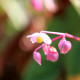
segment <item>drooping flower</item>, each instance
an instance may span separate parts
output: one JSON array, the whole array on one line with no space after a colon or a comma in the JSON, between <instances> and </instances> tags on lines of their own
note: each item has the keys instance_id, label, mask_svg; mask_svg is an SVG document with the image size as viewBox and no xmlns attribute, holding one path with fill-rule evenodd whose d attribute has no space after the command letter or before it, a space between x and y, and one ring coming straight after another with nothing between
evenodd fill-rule
<instances>
[{"instance_id":1,"label":"drooping flower","mask_svg":"<svg viewBox=\"0 0 80 80\"><path fill-rule=\"evenodd\" d=\"M46 31L42 31L39 33L33 33L32 35L28 35L27 38L32 38L30 39L32 43L37 43L35 42L40 43L44 42L45 43L35 49L34 54L33 52L33 57L36 62L40 65L41 65L41 54L38 52L36 51L39 50L41 48L43 48L43 50L46 56L46 59L50 61L54 62L58 60L59 55L57 51L54 47L50 46L50 44L54 41L58 40L58 39L62 38L59 43L58 45L59 49L62 54L66 54L71 48L72 44L71 46L71 42L66 40L65 37L71 38L76 40L79 41L80 41L80 38L67 33L54 32ZM59 35L58 37L54 38L51 40L50 38L46 33L52 34Z\"/></svg>"},{"instance_id":2,"label":"drooping flower","mask_svg":"<svg viewBox=\"0 0 80 80\"><path fill-rule=\"evenodd\" d=\"M54 62L58 60L59 55L57 51L54 47L49 47L48 49L48 53L46 59L50 61Z\"/></svg>"},{"instance_id":3,"label":"drooping flower","mask_svg":"<svg viewBox=\"0 0 80 80\"><path fill-rule=\"evenodd\" d=\"M66 54L71 48L71 42L66 40L64 36L60 41L58 45L59 49L62 54Z\"/></svg>"},{"instance_id":4,"label":"drooping flower","mask_svg":"<svg viewBox=\"0 0 80 80\"><path fill-rule=\"evenodd\" d=\"M30 0L30 1L32 5L36 11L41 11L43 8L43 0Z\"/></svg>"},{"instance_id":5,"label":"drooping flower","mask_svg":"<svg viewBox=\"0 0 80 80\"><path fill-rule=\"evenodd\" d=\"M50 38L47 34L43 33L33 33L32 35L28 35L27 38L32 38L30 39L32 43L37 43L35 42L39 43L42 43L43 42L47 44L51 44L51 42L52 42Z\"/></svg>"},{"instance_id":6,"label":"drooping flower","mask_svg":"<svg viewBox=\"0 0 80 80\"><path fill-rule=\"evenodd\" d=\"M41 54L38 52L34 52L33 55L34 60L40 65L41 65Z\"/></svg>"}]
</instances>

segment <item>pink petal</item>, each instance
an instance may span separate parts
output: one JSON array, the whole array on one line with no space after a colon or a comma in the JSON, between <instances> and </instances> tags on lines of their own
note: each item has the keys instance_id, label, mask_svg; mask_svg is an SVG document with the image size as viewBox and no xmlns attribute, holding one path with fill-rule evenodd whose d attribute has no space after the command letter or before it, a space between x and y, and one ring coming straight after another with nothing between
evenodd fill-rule
<instances>
[{"instance_id":1,"label":"pink petal","mask_svg":"<svg viewBox=\"0 0 80 80\"><path fill-rule=\"evenodd\" d=\"M60 41L58 45L59 49L61 53L65 54L71 49L71 45L72 46L70 41L66 41L66 39L64 38L61 40Z\"/></svg>"},{"instance_id":2,"label":"pink petal","mask_svg":"<svg viewBox=\"0 0 80 80\"><path fill-rule=\"evenodd\" d=\"M32 5L35 9L35 10L40 11L43 9L43 0L30 0Z\"/></svg>"},{"instance_id":3,"label":"pink petal","mask_svg":"<svg viewBox=\"0 0 80 80\"><path fill-rule=\"evenodd\" d=\"M36 43L36 40L37 36L33 36L35 37L31 37L30 41L33 43Z\"/></svg>"},{"instance_id":4,"label":"pink petal","mask_svg":"<svg viewBox=\"0 0 80 80\"><path fill-rule=\"evenodd\" d=\"M33 55L34 60L40 65L41 65L41 54L38 52L34 52Z\"/></svg>"},{"instance_id":5,"label":"pink petal","mask_svg":"<svg viewBox=\"0 0 80 80\"><path fill-rule=\"evenodd\" d=\"M48 47L49 46L45 45L43 46L43 50L46 56L48 53Z\"/></svg>"},{"instance_id":6,"label":"pink petal","mask_svg":"<svg viewBox=\"0 0 80 80\"><path fill-rule=\"evenodd\" d=\"M27 38L38 36L39 36L40 33L33 33L32 35L28 35Z\"/></svg>"},{"instance_id":7,"label":"pink petal","mask_svg":"<svg viewBox=\"0 0 80 80\"><path fill-rule=\"evenodd\" d=\"M54 62L58 60L59 55L57 51L54 47L50 47L49 49L49 53L47 55L46 59L50 61Z\"/></svg>"},{"instance_id":8,"label":"pink petal","mask_svg":"<svg viewBox=\"0 0 80 80\"><path fill-rule=\"evenodd\" d=\"M39 37L40 33L33 33L32 35L28 35L27 38L32 38L29 40L33 43L36 43L36 39L38 35Z\"/></svg>"},{"instance_id":9,"label":"pink petal","mask_svg":"<svg viewBox=\"0 0 80 80\"><path fill-rule=\"evenodd\" d=\"M44 43L49 44L53 43L52 42L50 38L47 34L43 33L40 33L40 35L42 38Z\"/></svg>"}]
</instances>

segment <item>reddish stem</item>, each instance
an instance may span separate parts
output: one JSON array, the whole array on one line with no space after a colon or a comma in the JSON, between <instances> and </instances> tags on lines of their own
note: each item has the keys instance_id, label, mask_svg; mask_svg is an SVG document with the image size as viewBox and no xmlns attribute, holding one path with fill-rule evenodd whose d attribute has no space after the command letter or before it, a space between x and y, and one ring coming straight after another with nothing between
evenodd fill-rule
<instances>
[{"instance_id":1,"label":"reddish stem","mask_svg":"<svg viewBox=\"0 0 80 80\"><path fill-rule=\"evenodd\" d=\"M80 41L80 38L67 33L65 33L65 37L71 38L76 40L79 41Z\"/></svg>"},{"instance_id":2,"label":"reddish stem","mask_svg":"<svg viewBox=\"0 0 80 80\"><path fill-rule=\"evenodd\" d=\"M63 37L64 36L59 36L57 37L52 39L52 42L59 39Z\"/></svg>"},{"instance_id":3,"label":"reddish stem","mask_svg":"<svg viewBox=\"0 0 80 80\"><path fill-rule=\"evenodd\" d=\"M42 44L42 45L36 48L34 52L35 52L44 46L44 44Z\"/></svg>"}]
</instances>

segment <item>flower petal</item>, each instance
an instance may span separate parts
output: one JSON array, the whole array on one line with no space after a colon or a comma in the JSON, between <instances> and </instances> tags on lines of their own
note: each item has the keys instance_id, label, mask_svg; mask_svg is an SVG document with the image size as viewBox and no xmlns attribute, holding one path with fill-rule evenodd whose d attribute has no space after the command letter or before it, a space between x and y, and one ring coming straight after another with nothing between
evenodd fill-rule
<instances>
[{"instance_id":1,"label":"flower petal","mask_svg":"<svg viewBox=\"0 0 80 80\"><path fill-rule=\"evenodd\" d=\"M61 40L60 41L58 45L59 49L61 53L65 54L71 49L71 45L72 46L70 41L66 41L66 39L64 38Z\"/></svg>"},{"instance_id":2,"label":"flower petal","mask_svg":"<svg viewBox=\"0 0 80 80\"><path fill-rule=\"evenodd\" d=\"M43 50L46 56L48 53L48 47L49 46L45 45L43 46Z\"/></svg>"},{"instance_id":3,"label":"flower petal","mask_svg":"<svg viewBox=\"0 0 80 80\"><path fill-rule=\"evenodd\" d=\"M59 55L57 51L54 47L50 47L49 49L49 53L47 55L46 59L50 61L54 62L58 60Z\"/></svg>"},{"instance_id":4,"label":"flower petal","mask_svg":"<svg viewBox=\"0 0 80 80\"><path fill-rule=\"evenodd\" d=\"M50 53L48 54L46 59L53 62L57 61L58 59L59 54L56 52L57 53L53 52L55 53Z\"/></svg>"},{"instance_id":5,"label":"flower petal","mask_svg":"<svg viewBox=\"0 0 80 80\"><path fill-rule=\"evenodd\" d=\"M39 37L40 33L33 33L32 35L28 35L27 38L31 38L30 37L32 38L30 39L32 43L36 43L36 39L38 35Z\"/></svg>"},{"instance_id":6,"label":"flower petal","mask_svg":"<svg viewBox=\"0 0 80 80\"><path fill-rule=\"evenodd\" d=\"M31 37L30 41L33 43L36 43L36 37L34 36L35 37Z\"/></svg>"},{"instance_id":7,"label":"flower petal","mask_svg":"<svg viewBox=\"0 0 80 80\"><path fill-rule=\"evenodd\" d=\"M27 38L34 37L35 36L39 36L40 33L33 33L32 35L28 35Z\"/></svg>"},{"instance_id":8,"label":"flower petal","mask_svg":"<svg viewBox=\"0 0 80 80\"><path fill-rule=\"evenodd\" d=\"M44 43L48 44L52 44L50 43L52 42L49 36L48 35L44 33L40 33L40 35L42 38Z\"/></svg>"},{"instance_id":9,"label":"flower petal","mask_svg":"<svg viewBox=\"0 0 80 80\"><path fill-rule=\"evenodd\" d=\"M33 55L34 60L40 65L41 65L41 54L38 52L34 52Z\"/></svg>"}]
</instances>

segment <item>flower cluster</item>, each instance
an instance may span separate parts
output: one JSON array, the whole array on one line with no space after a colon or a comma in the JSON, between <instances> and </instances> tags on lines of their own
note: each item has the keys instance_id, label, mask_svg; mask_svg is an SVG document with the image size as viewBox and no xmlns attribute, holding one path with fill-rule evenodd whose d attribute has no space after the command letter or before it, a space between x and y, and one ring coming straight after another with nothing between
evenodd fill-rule
<instances>
[{"instance_id":1,"label":"flower cluster","mask_svg":"<svg viewBox=\"0 0 80 80\"><path fill-rule=\"evenodd\" d=\"M41 54L38 52L36 51L39 50L41 48L43 48L44 54L46 55L46 59L53 62L57 61L59 56L58 52L55 47L51 46L50 46L52 42L61 38L60 43L59 41L58 47L60 51L60 53L65 54L70 50L72 45L71 46L71 42L66 40L66 37L74 39L78 41L80 41L80 38L78 37L76 37L72 35L67 33L53 32L46 31L42 31L39 33L33 33L32 35L28 35L27 38L31 38L30 39L32 43L37 43L35 42L40 43L44 42L43 43L43 44L35 49L34 54L33 52L33 57L36 62L40 65L41 65ZM52 39L45 33L51 34L60 35L57 37Z\"/></svg>"}]
</instances>

